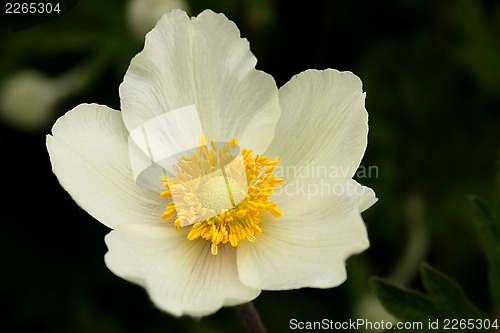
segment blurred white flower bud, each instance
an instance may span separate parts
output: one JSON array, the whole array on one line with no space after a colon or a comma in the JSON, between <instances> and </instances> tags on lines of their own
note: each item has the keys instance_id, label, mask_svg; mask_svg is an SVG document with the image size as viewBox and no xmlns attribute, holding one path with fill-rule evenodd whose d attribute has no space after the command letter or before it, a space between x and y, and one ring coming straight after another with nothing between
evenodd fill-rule
<instances>
[{"instance_id":1,"label":"blurred white flower bud","mask_svg":"<svg viewBox=\"0 0 500 333\"><path fill-rule=\"evenodd\" d=\"M51 122L56 103L69 94L73 92L81 86L82 80L81 75L75 72L68 72L57 78L53 79L36 70L23 70L23 71L15 73L4 81L0 90L0 116L1 120L10 125L19 129L29 131L34 131L42 129Z\"/></svg>"},{"instance_id":2,"label":"blurred white flower bud","mask_svg":"<svg viewBox=\"0 0 500 333\"><path fill-rule=\"evenodd\" d=\"M275 13L271 1L263 0L258 1L247 1L245 10L244 15L246 22L253 30L258 31L265 31L275 20Z\"/></svg>"},{"instance_id":3,"label":"blurred white flower bud","mask_svg":"<svg viewBox=\"0 0 500 333\"><path fill-rule=\"evenodd\" d=\"M165 13L176 8L188 11L188 5L185 0L129 0L127 8L127 19L129 23L129 26L134 36L140 40L143 40L146 33L153 29L160 17Z\"/></svg>"}]
</instances>

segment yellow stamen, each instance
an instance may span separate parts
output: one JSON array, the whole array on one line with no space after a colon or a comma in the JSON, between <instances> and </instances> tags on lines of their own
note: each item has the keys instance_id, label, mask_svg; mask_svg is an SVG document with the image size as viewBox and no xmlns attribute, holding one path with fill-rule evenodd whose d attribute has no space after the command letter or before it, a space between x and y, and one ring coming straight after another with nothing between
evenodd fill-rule
<instances>
[{"instance_id":1,"label":"yellow stamen","mask_svg":"<svg viewBox=\"0 0 500 333\"><path fill-rule=\"evenodd\" d=\"M170 190L166 190L164 191L159 195L163 198L169 197L171 196L171 192Z\"/></svg>"},{"instance_id":2,"label":"yellow stamen","mask_svg":"<svg viewBox=\"0 0 500 333\"><path fill-rule=\"evenodd\" d=\"M246 240L254 242L258 239L254 236L262 233L260 214L267 211L276 218L280 217L282 213L269 198L275 191L277 186L283 184L283 180L272 174L279 162L279 158L270 159L265 156L259 155L252 157L253 152L247 148L235 153L238 141L234 139L228 141L221 147L213 141L208 146L205 135L200 135L198 139L199 147L189 156L181 156L173 169L178 173L173 177L161 177L166 190L160 193L161 197L171 199L161 216L164 219L173 219L175 229L187 225L191 228L187 235L187 240L194 240L200 238L210 241L212 255L218 255L220 244L228 244L236 248L241 240Z\"/></svg>"},{"instance_id":3,"label":"yellow stamen","mask_svg":"<svg viewBox=\"0 0 500 333\"><path fill-rule=\"evenodd\" d=\"M282 213L278 208L274 206L275 207L268 208L268 209L272 215L276 217L277 218L281 217Z\"/></svg>"},{"instance_id":4,"label":"yellow stamen","mask_svg":"<svg viewBox=\"0 0 500 333\"><path fill-rule=\"evenodd\" d=\"M213 243L211 245L211 252L213 256L217 255L218 251L218 247L217 244Z\"/></svg>"}]
</instances>

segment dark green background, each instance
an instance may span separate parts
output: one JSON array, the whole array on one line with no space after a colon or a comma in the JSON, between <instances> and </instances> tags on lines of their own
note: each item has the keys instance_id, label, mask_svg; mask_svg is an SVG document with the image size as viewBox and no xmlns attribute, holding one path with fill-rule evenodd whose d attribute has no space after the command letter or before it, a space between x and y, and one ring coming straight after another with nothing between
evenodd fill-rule
<instances>
[{"instance_id":1,"label":"dark green background","mask_svg":"<svg viewBox=\"0 0 500 333\"><path fill-rule=\"evenodd\" d=\"M352 71L363 80L370 126L369 143L362 165L377 166L378 176L358 180L375 190L380 201L364 214L372 245L367 251L348 261L349 280L338 288L326 290L308 289L280 292L264 292L255 302L270 333L287 331L291 317L306 321L328 319L343 321L360 317L354 310L358 302L368 293L370 276L395 277L418 289L421 283L415 273L419 259L424 260L456 279L475 303L487 312L492 311L487 289L486 262L476 237L467 196L475 193L489 199L495 190L500 134L500 4L496 1L453 0L397 1L303 1L296 5L288 1L257 0L238 1L190 0L191 16L206 8L223 12L237 24L259 61L257 67L274 76L279 87L302 70L332 68ZM4 332L237 332L243 329L233 308L224 308L215 315L198 320L174 318L155 309L143 289L114 276L105 266L103 256L106 251L103 237L109 230L81 210L61 188L52 172L45 146L45 135L50 132L51 123L34 132L28 132L0 123L0 140L2 176L0 307L0 330ZM23 68L36 68L53 77L79 65L85 66L90 84L59 104L53 120L80 103L101 103L119 110L118 88L131 58L142 49L142 43L134 39L127 28L123 1L80 0L69 12L50 22L14 33L4 19L0 24L0 83Z\"/></svg>"}]
</instances>

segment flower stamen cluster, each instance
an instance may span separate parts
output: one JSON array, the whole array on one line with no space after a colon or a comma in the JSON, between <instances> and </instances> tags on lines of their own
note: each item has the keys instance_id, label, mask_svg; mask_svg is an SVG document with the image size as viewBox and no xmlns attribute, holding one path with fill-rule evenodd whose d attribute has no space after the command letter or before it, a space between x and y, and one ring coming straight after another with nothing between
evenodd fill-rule
<instances>
[{"instance_id":1,"label":"flower stamen cluster","mask_svg":"<svg viewBox=\"0 0 500 333\"><path fill-rule=\"evenodd\" d=\"M211 255L217 255L219 245L228 243L235 248L241 240L256 241L255 235L261 234L263 229L259 226L260 214L267 211L277 218L282 214L274 202L268 199L275 192L276 186L283 184L283 180L272 174L279 162L279 158L270 159L262 155L253 156L253 150L242 149L237 155L234 151L237 146L237 139L229 140L220 147L214 140L207 146L205 136L200 136L198 148L188 156L181 156L173 169L178 173L173 177L162 177L163 184L167 189L161 193L162 197L171 199L161 217L166 220L172 219L176 229L191 224L191 229L187 235L187 240L194 240L200 237L211 242Z\"/></svg>"}]
</instances>

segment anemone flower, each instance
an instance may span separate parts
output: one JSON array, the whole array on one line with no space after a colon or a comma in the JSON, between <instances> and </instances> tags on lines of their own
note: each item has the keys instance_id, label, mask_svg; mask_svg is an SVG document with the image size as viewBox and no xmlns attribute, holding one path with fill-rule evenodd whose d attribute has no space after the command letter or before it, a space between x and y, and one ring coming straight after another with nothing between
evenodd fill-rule
<instances>
[{"instance_id":1,"label":"anemone flower","mask_svg":"<svg viewBox=\"0 0 500 333\"><path fill-rule=\"evenodd\" d=\"M329 288L339 285L346 279L345 261L350 256L366 249L369 245L366 228L360 213L377 201L374 192L352 180L366 149L368 128L361 80L350 72L308 70L297 75L279 89L270 75L255 69L256 60L235 24L222 15L208 10L191 19L180 9L164 14L146 38L144 49L133 59L120 87L121 111L94 104L81 104L57 120L46 140L53 170L62 186L82 208L97 220L113 230L104 238L109 250L105 256L106 265L116 275L145 288L155 305L169 314L199 316L212 314L224 306L234 306L254 300L263 290L286 290L306 287Z\"/></svg>"}]
</instances>

